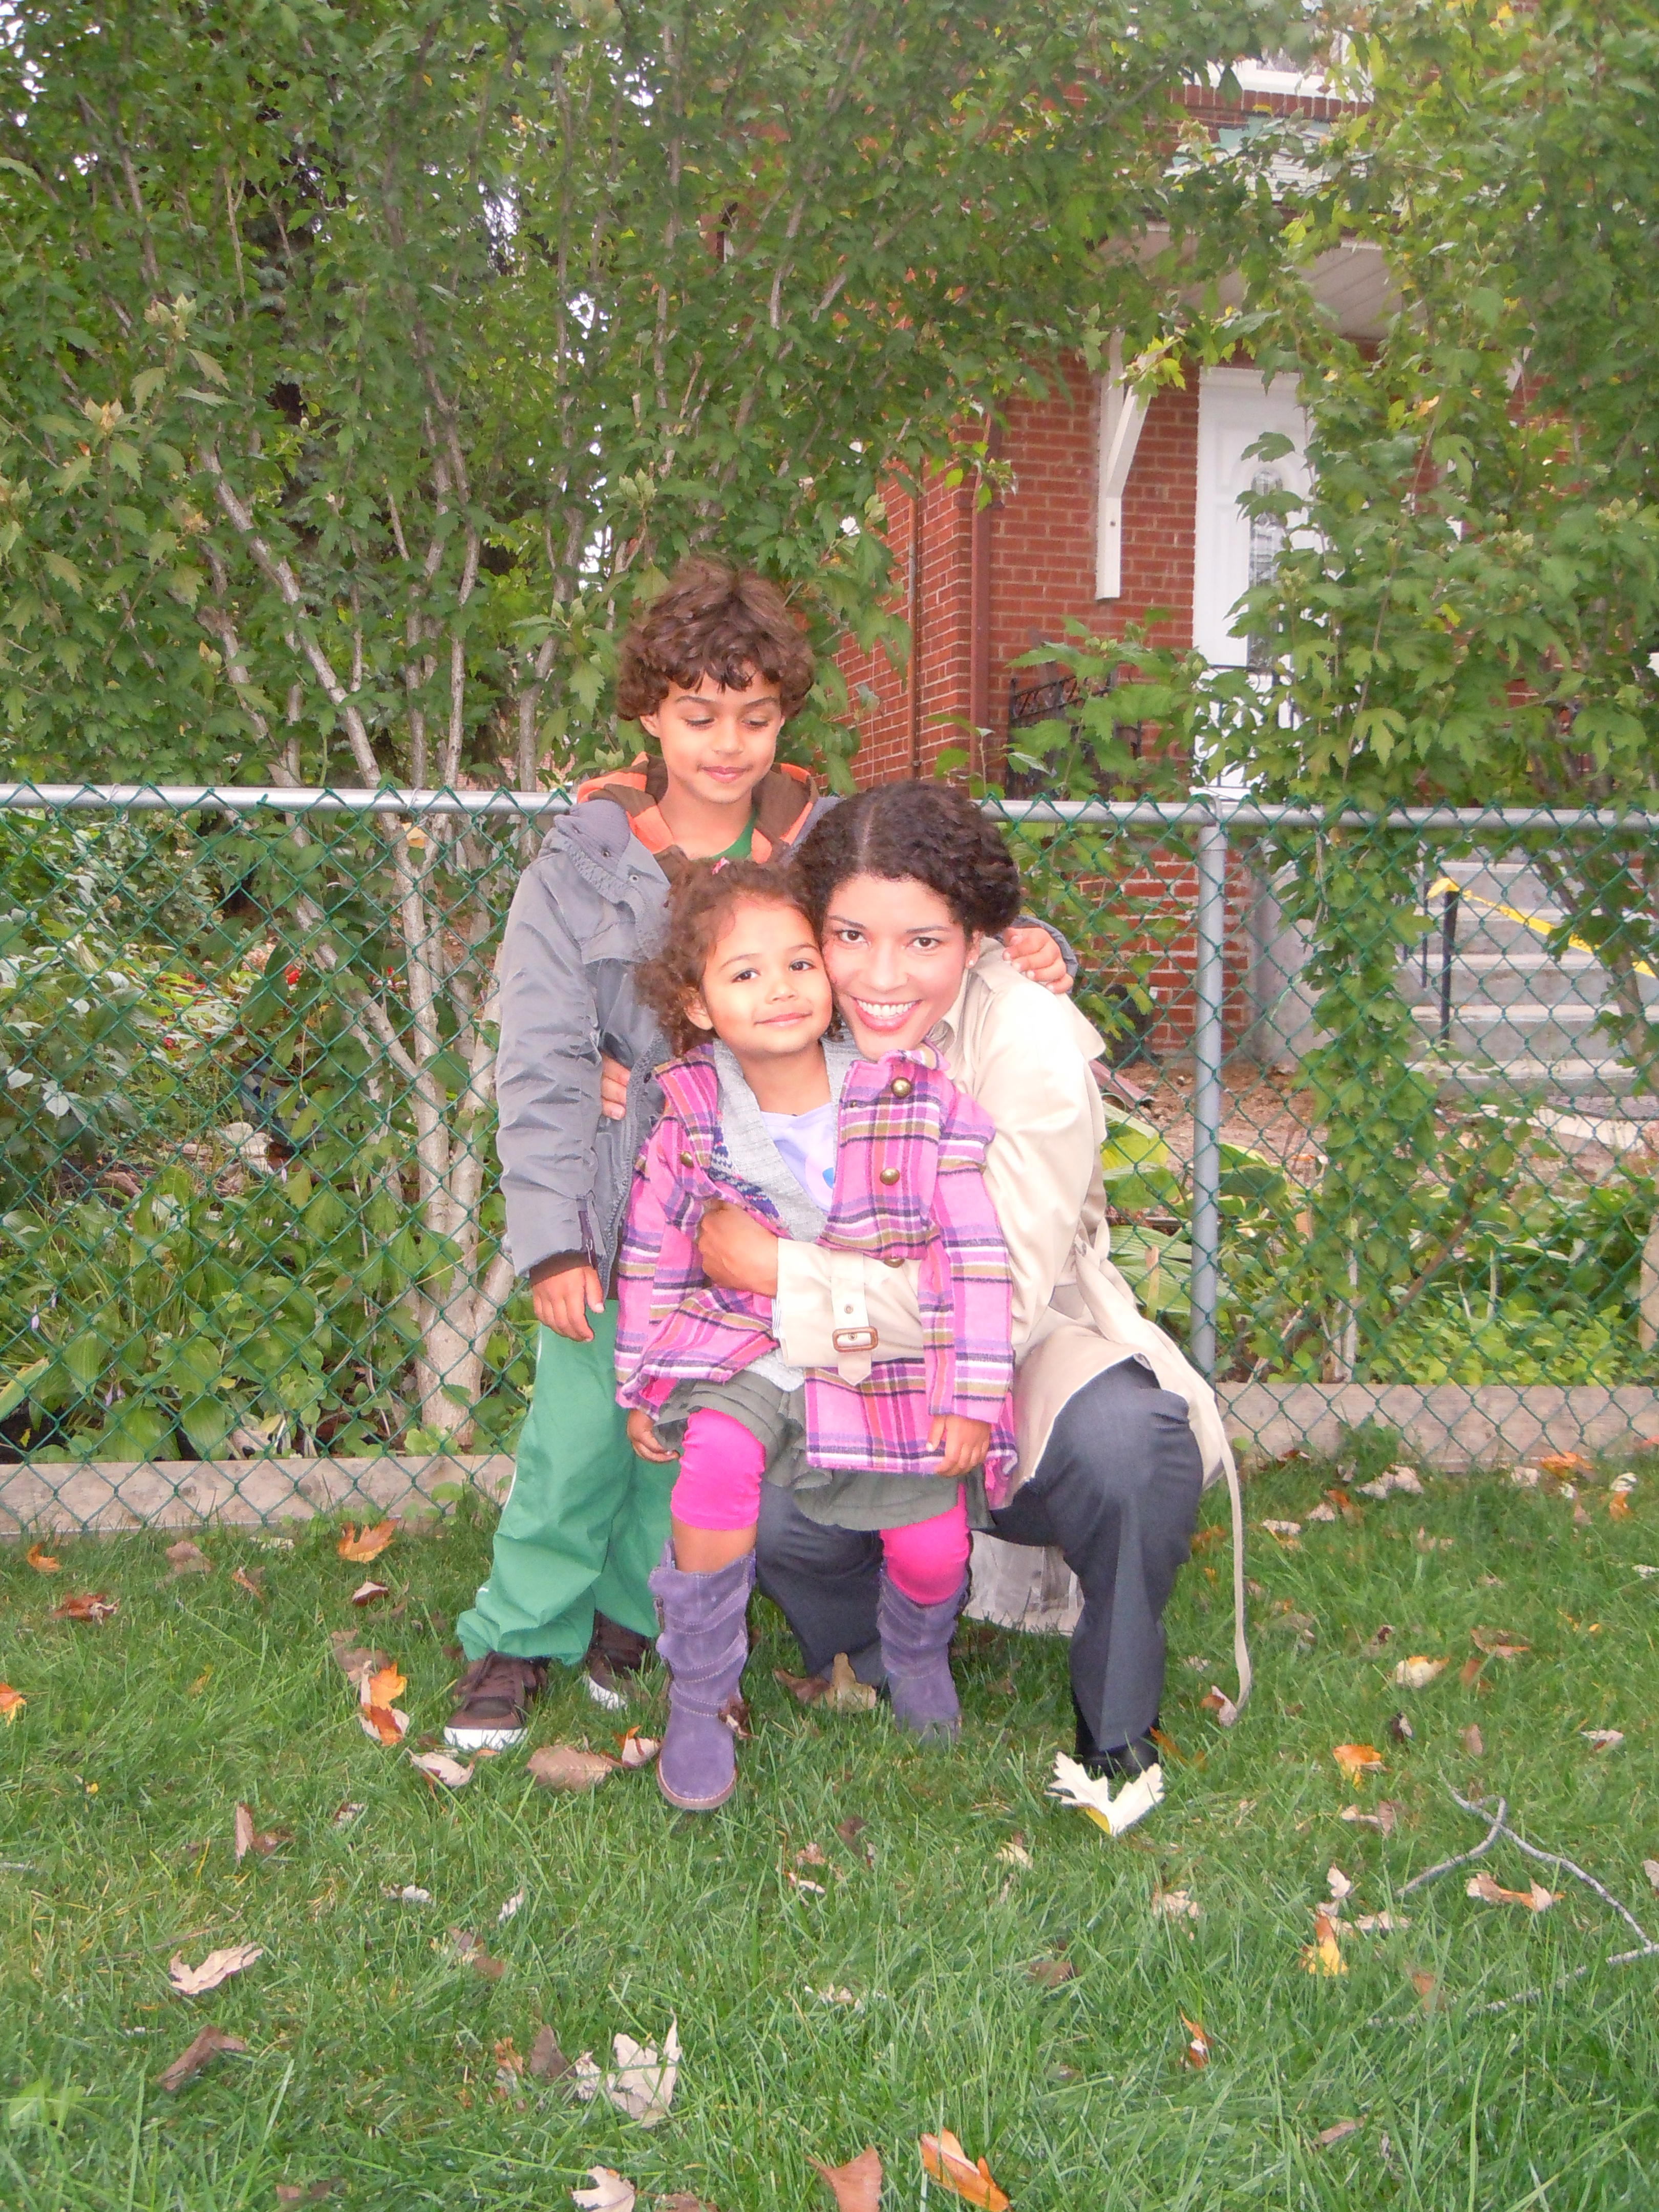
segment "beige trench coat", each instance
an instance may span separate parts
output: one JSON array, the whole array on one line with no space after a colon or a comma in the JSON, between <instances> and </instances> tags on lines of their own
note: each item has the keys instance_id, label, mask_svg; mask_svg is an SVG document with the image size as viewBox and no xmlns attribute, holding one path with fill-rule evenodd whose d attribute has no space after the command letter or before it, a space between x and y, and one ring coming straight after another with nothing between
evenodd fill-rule
<instances>
[{"instance_id":1,"label":"beige trench coat","mask_svg":"<svg viewBox=\"0 0 1659 2212\"><path fill-rule=\"evenodd\" d=\"M1206 1484L1225 1478L1233 1499L1236 1613L1242 1623L1243 1541L1236 1469L1214 1393L1166 1333L1141 1314L1124 1279L1111 1261L1101 1164L1105 1115L1089 1061L1103 1052L1103 1042L1073 1005L1021 977L994 945L968 972L952 1011L932 1035L950 1073L989 1115L996 1129L986 1164L987 1184L1008 1246L1013 1279L1014 1405L1019 1455L1015 1486L1035 1473L1060 1408L1091 1377L1130 1358L1141 1357L1164 1387L1186 1400ZM898 1268L790 1241L781 1244L775 1327L783 1357L795 1365L836 1365L831 1331L874 1329L880 1353L920 1353L921 1339L914 1263ZM975 1540L973 1613L1014 1626L1070 1629L1080 1603L1073 1580L1058 1556L980 1535ZM1241 1632L1235 1634L1242 1691L1248 1694L1249 1665Z\"/></svg>"}]
</instances>

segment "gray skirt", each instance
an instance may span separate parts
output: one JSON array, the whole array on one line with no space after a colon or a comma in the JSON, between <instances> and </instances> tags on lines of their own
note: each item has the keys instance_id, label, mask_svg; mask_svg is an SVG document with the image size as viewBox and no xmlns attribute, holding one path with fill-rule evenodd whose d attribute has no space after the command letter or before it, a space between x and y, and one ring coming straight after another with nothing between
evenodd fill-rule
<instances>
[{"instance_id":1,"label":"gray skirt","mask_svg":"<svg viewBox=\"0 0 1659 2212\"><path fill-rule=\"evenodd\" d=\"M789 1492L799 1511L820 1525L864 1532L914 1525L950 1511L956 1501L959 1479L823 1469L810 1466L805 1456L803 1388L787 1391L751 1370L742 1370L727 1380L678 1383L653 1423L663 1442L678 1447L690 1413L699 1407L720 1412L741 1423L761 1444L766 1455L765 1480ZM963 1485L971 1527L989 1528L981 1474L977 1471Z\"/></svg>"}]
</instances>

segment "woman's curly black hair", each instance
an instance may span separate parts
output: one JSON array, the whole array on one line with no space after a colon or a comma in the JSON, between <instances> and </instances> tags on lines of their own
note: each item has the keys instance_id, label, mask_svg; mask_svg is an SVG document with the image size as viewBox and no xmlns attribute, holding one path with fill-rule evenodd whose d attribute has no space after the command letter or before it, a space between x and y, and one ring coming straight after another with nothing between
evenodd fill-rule
<instances>
[{"instance_id":1,"label":"woman's curly black hair","mask_svg":"<svg viewBox=\"0 0 1659 2212\"><path fill-rule=\"evenodd\" d=\"M864 873L894 881L915 879L935 891L965 931L998 936L1015 921L1023 905L1019 872L996 825L984 817L963 791L937 782L906 781L884 784L866 790L827 811L802 842L795 855L793 872L809 917L820 935L833 894L847 879Z\"/></svg>"}]
</instances>

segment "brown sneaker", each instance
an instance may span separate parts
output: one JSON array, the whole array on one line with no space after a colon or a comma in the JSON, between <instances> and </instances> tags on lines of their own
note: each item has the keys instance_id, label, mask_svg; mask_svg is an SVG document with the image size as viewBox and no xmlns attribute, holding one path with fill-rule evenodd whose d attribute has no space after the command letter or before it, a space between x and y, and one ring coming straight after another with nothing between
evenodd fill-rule
<instances>
[{"instance_id":1,"label":"brown sneaker","mask_svg":"<svg viewBox=\"0 0 1659 2212\"><path fill-rule=\"evenodd\" d=\"M648 1639L596 1612L590 1645L582 1667L588 1695L603 1708L612 1712L626 1710L629 1680L640 1674L652 1649Z\"/></svg>"},{"instance_id":2,"label":"brown sneaker","mask_svg":"<svg viewBox=\"0 0 1659 2212\"><path fill-rule=\"evenodd\" d=\"M544 1687L547 1668L545 1660L525 1659L492 1651L467 1667L456 1686L456 1705L444 1732L446 1744L460 1750L505 1749L524 1741L528 1705Z\"/></svg>"}]
</instances>

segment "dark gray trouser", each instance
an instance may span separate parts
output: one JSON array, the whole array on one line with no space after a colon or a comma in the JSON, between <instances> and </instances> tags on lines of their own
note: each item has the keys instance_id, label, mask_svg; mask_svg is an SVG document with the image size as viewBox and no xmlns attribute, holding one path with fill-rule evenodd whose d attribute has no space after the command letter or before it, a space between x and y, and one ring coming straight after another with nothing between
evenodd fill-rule
<instances>
[{"instance_id":1,"label":"dark gray trouser","mask_svg":"<svg viewBox=\"0 0 1659 2212\"><path fill-rule=\"evenodd\" d=\"M1158 1712L1165 1658L1161 1617L1179 1567L1186 1561L1202 1486L1200 1455L1182 1398L1161 1389L1149 1369L1132 1358L1091 1379L1063 1407L1035 1474L992 1519L994 1534L1017 1544L1058 1547L1079 1579L1084 1606L1071 1641L1070 1673L1079 1706L1098 1747L1115 1749L1145 1734ZM787 1492L763 1486L757 1542L757 1585L785 1612L809 1673L828 1674L836 1652L848 1653L862 1680L881 1679L877 1612L882 1553L879 1535L819 1526L798 1511Z\"/></svg>"}]
</instances>

